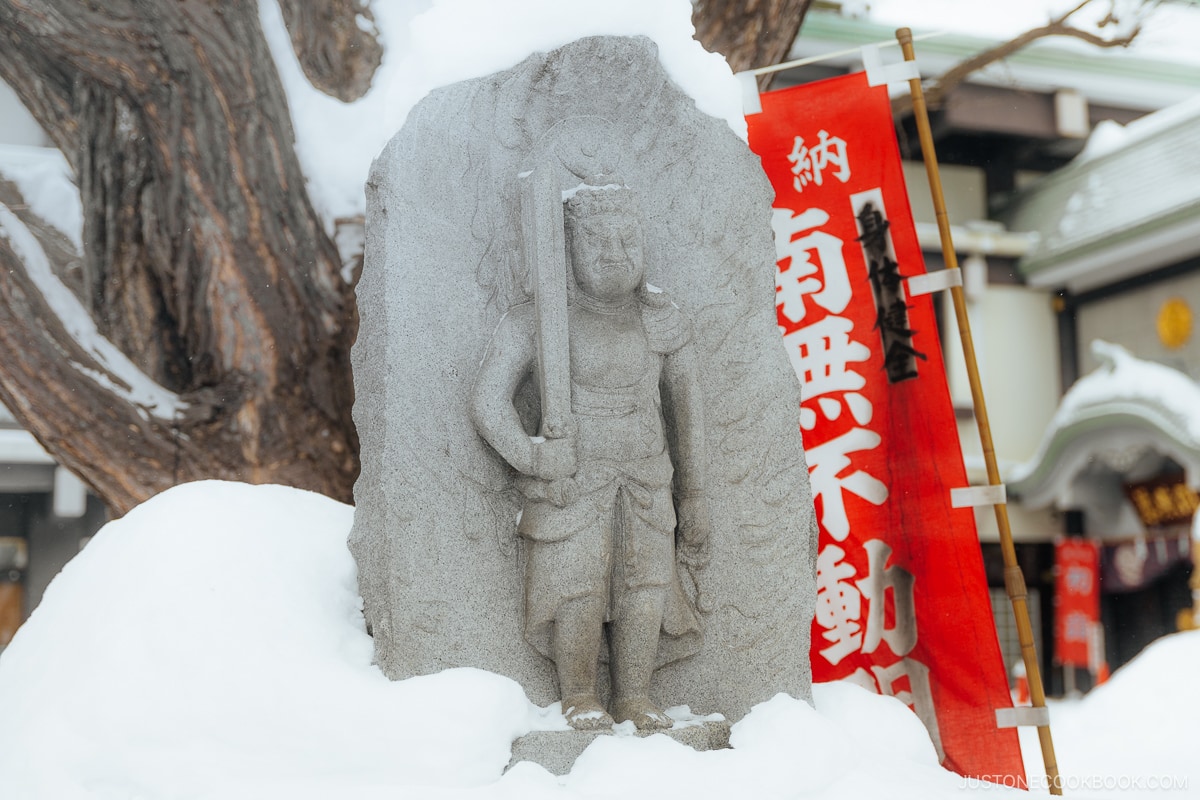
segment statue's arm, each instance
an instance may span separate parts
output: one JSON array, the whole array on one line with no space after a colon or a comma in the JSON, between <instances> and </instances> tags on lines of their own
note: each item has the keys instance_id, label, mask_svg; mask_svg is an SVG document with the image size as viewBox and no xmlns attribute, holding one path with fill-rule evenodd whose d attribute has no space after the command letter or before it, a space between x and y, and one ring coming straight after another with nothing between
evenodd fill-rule
<instances>
[{"instance_id":1,"label":"statue's arm","mask_svg":"<svg viewBox=\"0 0 1200 800\"><path fill-rule=\"evenodd\" d=\"M477 374L469 406L470 417L477 431L513 468L524 474L551 480L569 477L576 472L576 458L573 439L544 440L531 438L524 428L513 402L518 386L532 371L535 359L533 305L522 305L511 309L500 322L492 337Z\"/></svg>"},{"instance_id":2,"label":"statue's arm","mask_svg":"<svg viewBox=\"0 0 1200 800\"><path fill-rule=\"evenodd\" d=\"M693 568L704 567L708 562L711 525L705 486L705 436L696 344L689 340L682 347L664 356L663 380L665 423L669 428L675 477L676 507L680 540L678 555L684 564Z\"/></svg>"},{"instance_id":3,"label":"statue's arm","mask_svg":"<svg viewBox=\"0 0 1200 800\"><path fill-rule=\"evenodd\" d=\"M527 306L518 306L505 315L493 334L476 377L469 406L471 419L477 431L508 463L521 473L534 474L534 444L524 429L512 401L519 385L532 369L534 359L533 320Z\"/></svg>"},{"instance_id":4,"label":"statue's arm","mask_svg":"<svg viewBox=\"0 0 1200 800\"><path fill-rule=\"evenodd\" d=\"M705 439L703 406L699 382L697 356L694 341L689 341L681 347L665 356L663 379L665 421L671 433L672 459L676 475L676 492L680 497L702 494L705 488Z\"/></svg>"}]
</instances>

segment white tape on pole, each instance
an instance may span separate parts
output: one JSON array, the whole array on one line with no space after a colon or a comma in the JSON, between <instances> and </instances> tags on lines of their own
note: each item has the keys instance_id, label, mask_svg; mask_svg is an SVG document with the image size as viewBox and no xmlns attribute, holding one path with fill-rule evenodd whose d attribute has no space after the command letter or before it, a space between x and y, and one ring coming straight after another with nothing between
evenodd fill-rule
<instances>
[{"instance_id":1,"label":"white tape on pole","mask_svg":"<svg viewBox=\"0 0 1200 800\"><path fill-rule=\"evenodd\" d=\"M879 45L864 45L861 49L861 55L869 86L873 87L883 85L902 82L920 78L919 70L915 61L902 61L884 66Z\"/></svg>"},{"instance_id":2,"label":"white tape on pole","mask_svg":"<svg viewBox=\"0 0 1200 800\"><path fill-rule=\"evenodd\" d=\"M915 297L939 291L943 291L955 286L963 286L963 281L961 269L943 269L927 273L918 274L906 279L906 293L908 297Z\"/></svg>"},{"instance_id":3,"label":"white tape on pole","mask_svg":"<svg viewBox=\"0 0 1200 800\"><path fill-rule=\"evenodd\" d=\"M997 728L1032 727L1046 727L1050 725L1049 708L1043 707L1020 706L1020 707L995 709Z\"/></svg>"},{"instance_id":4,"label":"white tape on pole","mask_svg":"<svg viewBox=\"0 0 1200 800\"><path fill-rule=\"evenodd\" d=\"M963 508L1005 504L1006 500L1006 486L1002 484L974 486L955 488L951 490L951 503L953 508Z\"/></svg>"},{"instance_id":5,"label":"white tape on pole","mask_svg":"<svg viewBox=\"0 0 1200 800\"><path fill-rule=\"evenodd\" d=\"M743 71L735 74L735 78L739 81L742 90L743 112L745 116L757 114L762 112L762 108L757 79L756 75L751 71Z\"/></svg>"}]
</instances>

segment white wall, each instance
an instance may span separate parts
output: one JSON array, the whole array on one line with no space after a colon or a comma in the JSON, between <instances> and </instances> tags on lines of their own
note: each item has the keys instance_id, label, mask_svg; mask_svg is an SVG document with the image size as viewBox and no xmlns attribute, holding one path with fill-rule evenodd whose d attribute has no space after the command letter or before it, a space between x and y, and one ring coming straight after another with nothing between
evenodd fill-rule
<instances>
[{"instance_id":1,"label":"white wall","mask_svg":"<svg viewBox=\"0 0 1200 800\"><path fill-rule=\"evenodd\" d=\"M1021 286L989 285L980 299L970 303L968 311L997 457L1002 464L1024 462L1034 455L1059 401L1059 358L1057 329L1050 296ZM957 341L958 333L953 314L949 312L946 326L948 375L956 406L970 409L970 393L965 364ZM964 440L964 450L969 455L982 456L982 450L977 441L969 445Z\"/></svg>"},{"instance_id":2,"label":"white wall","mask_svg":"<svg viewBox=\"0 0 1200 800\"><path fill-rule=\"evenodd\" d=\"M1003 477L1008 468L1032 458L1060 399L1058 335L1050 294L1018 285L990 284L969 303L968 312L996 454ZM943 304L943 348L952 400L960 412L958 424L959 436L970 478L977 483L986 482L979 432L973 414L969 383L951 300L946 294ZM948 165L940 169L950 222L957 226L986 218L986 184L982 169ZM1050 539L1061 530L1061 525L1050 511L1032 511L1010 503L1009 514L1016 540L1038 541ZM904 165L915 220L919 222L936 222L924 167L919 162ZM986 508L976 514L980 538L986 542L999 540L992 509ZM965 263L967 254L959 252L959 261Z\"/></svg>"},{"instance_id":3,"label":"white wall","mask_svg":"<svg viewBox=\"0 0 1200 800\"><path fill-rule=\"evenodd\" d=\"M1139 358L1155 361L1185 373L1194 380L1200 379L1200 272L1193 272L1144 287L1127 290L1118 295L1083 305L1078 312L1078 334L1081 376L1095 369L1098 365L1090 349L1092 340L1101 339L1122 345ZM1160 339L1157 326L1162 307L1168 299L1182 300L1191 310L1193 317L1191 338L1176 350L1166 347Z\"/></svg>"}]
</instances>

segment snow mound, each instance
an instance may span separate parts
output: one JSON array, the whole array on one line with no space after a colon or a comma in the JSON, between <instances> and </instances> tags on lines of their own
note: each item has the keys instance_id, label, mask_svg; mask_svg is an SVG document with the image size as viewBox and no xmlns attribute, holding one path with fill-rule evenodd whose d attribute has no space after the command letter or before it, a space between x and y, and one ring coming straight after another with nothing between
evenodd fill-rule
<instances>
[{"instance_id":1,"label":"snow mound","mask_svg":"<svg viewBox=\"0 0 1200 800\"><path fill-rule=\"evenodd\" d=\"M559 778L528 762L504 773L514 737L564 725L556 704L544 710L531 704L515 681L481 670L459 669L399 682L387 681L371 663L372 646L361 619L354 562L345 547L353 509L315 494L287 488L209 481L180 486L159 495L103 529L50 586L41 605L0 658L0 770L5 799L23 800L91 798L288 798L576 798L601 796L717 798L744 796L750 786L757 798L932 798L962 794L965 780L940 768L921 722L901 703L846 683L814 686L816 709L783 694L759 706L733 728L732 749L700 754L665 737L601 737L584 753L570 775Z\"/></svg>"},{"instance_id":2,"label":"snow mound","mask_svg":"<svg viewBox=\"0 0 1200 800\"><path fill-rule=\"evenodd\" d=\"M1166 636L1149 645L1139 656L1114 673L1110 680L1079 700L1054 703L1050 711L1057 759L1068 790L1077 789L1096 796L1111 796L1113 790L1131 791L1143 796L1192 796L1200 786L1200 761L1197 757L1193 723L1200 708L1200 683L1196 677L1196 664L1200 663L1200 630ZM1042 766L1035 736L1022 733L1026 769L1032 774Z\"/></svg>"}]
</instances>

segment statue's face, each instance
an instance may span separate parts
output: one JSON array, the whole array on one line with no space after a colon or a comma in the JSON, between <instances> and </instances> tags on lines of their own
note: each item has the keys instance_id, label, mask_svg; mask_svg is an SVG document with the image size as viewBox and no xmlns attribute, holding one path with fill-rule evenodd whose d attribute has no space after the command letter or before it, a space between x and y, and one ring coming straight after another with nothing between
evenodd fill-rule
<instances>
[{"instance_id":1,"label":"statue's face","mask_svg":"<svg viewBox=\"0 0 1200 800\"><path fill-rule=\"evenodd\" d=\"M586 214L570 223L570 252L576 285L581 291L596 299L612 301L629 297L644 281L641 230L635 219L626 214L607 212L595 214Z\"/></svg>"}]
</instances>

